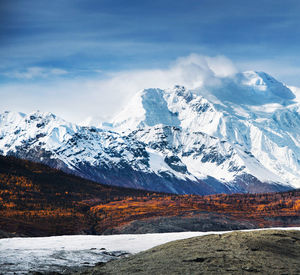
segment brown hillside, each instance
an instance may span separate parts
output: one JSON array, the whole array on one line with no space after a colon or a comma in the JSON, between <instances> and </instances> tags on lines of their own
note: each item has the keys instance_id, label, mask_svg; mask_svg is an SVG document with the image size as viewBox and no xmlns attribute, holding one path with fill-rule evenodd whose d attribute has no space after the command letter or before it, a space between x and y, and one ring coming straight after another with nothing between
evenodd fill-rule
<instances>
[{"instance_id":1,"label":"brown hillside","mask_svg":"<svg viewBox=\"0 0 300 275\"><path fill-rule=\"evenodd\" d=\"M263 194L244 194L203 196L162 194L146 191L103 185L61 172L43 165L10 157L0 157L0 230L11 233L30 236L38 236L86 233L90 234L113 233L136 233L199 230L203 231L214 230L223 230L277 226L300 226L300 191L296 190L288 192Z\"/></svg>"}]
</instances>

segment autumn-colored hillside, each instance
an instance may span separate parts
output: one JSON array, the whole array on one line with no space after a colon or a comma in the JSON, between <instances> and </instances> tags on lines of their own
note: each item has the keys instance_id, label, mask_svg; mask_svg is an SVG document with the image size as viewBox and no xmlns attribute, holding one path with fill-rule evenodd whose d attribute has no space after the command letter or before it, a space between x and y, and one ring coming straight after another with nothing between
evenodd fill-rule
<instances>
[{"instance_id":1,"label":"autumn-colored hillside","mask_svg":"<svg viewBox=\"0 0 300 275\"><path fill-rule=\"evenodd\" d=\"M64 173L41 164L15 158L0 156L0 230L32 236L46 235L73 234L81 232L93 233L93 227L94 221L90 216L89 210L92 205L99 204L105 204L112 201L126 199L126 197L135 197L146 196L149 192L139 190L103 185Z\"/></svg>"},{"instance_id":2,"label":"autumn-colored hillside","mask_svg":"<svg viewBox=\"0 0 300 275\"><path fill-rule=\"evenodd\" d=\"M228 195L195 196L191 195L181 196L165 196L153 195L149 197L131 198L124 200L111 202L107 204L94 206L90 210L98 219L104 221L96 226L98 231L102 231L109 227L119 227L135 220L148 219L155 217L178 216L185 218L197 216L208 216L212 214L224 215L235 221L249 221L257 227L296 226L300 226L300 191L292 191L281 193L273 193L253 195L238 194ZM209 229L214 231L214 228Z\"/></svg>"},{"instance_id":3,"label":"autumn-colored hillside","mask_svg":"<svg viewBox=\"0 0 300 275\"><path fill-rule=\"evenodd\" d=\"M61 172L43 165L10 157L0 157L0 230L28 236L38 236L87 233L92 234L100 234L114 228L119 228L137 220L151 223L154 217L178 217L178 219L188 219L192 217L208 217L215 215L221 216L219 223L224 223L223 217L236 223L243 222L249 222L255 227L282 226L300 226L300 191L296 190L282 193L256 194L213 195L209 196L179 195L162 194L146 191L103 185Z\"/></svg>"}]
</instances>

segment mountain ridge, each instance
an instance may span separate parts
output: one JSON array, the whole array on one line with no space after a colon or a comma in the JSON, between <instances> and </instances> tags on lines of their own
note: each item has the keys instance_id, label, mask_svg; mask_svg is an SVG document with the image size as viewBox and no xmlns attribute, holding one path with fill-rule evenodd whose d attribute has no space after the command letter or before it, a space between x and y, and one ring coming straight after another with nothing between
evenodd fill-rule
<instances>
[{"instance_id":1,"label":"mountain ridge","mask_svg":"<svg viewBox=\"0 0 300 275\"><path fill-rule=\"evenodd\" d=\"M20 113L6 112L0 115L0 153L41 162L77 175L104 183L164 192L205 194L220 193L281 191L300 186L299 178L300 174L300 119L299 104L291 90L284 85L265 73L248 72L229 78L223 78L215 85L196 90L188 90L181 86L176 86L172 89L145 89L137 93L126 107L105 127L101 129L91 126L81 126L67 122L50 113L37 112L27 115ZM246 94L245 99L249 104L242 102L238 105L234 96L238 92ZM249 102L248 98L260 92L262 97Z\"/></svg>"}]
</instances>

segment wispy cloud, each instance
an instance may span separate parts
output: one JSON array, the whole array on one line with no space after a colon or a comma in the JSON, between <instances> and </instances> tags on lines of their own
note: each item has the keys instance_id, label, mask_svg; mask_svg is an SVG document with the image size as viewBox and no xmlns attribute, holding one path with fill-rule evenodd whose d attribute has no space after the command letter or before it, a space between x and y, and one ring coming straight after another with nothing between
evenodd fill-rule
<instances>
[{"instance_id":1,"label":"wispy cloud","mask_svg":"<svg viewBox=\"0 0 300 275\"><path fill-rule=\"evenodd\" d=\"M24 70L18 71L13 71L1 73L7 77L11 78L24 79L29 79L46 78L55 76L59 76L68 74L69 73L65 70L58 68L53 68L33 67L29 67Z\"/></svg>"},{"instance_id":2,"label":"wispy cloud","mask_svg":"<svg viewBox=\"0 0 300 275\"><path fill-rule=\"evenodd\" d=\"M124 104L139 90L152 87L167 88L177 85L183 85L192 89L207 83L215 82L219 77L223 77L233 75L237 70L231 61L224 56L210 57L193 54L188 56L180 58L173 62L166 68L160 68L144 70L130 70L111 73L107 74L104 79L92 78L87 79L79 78L72 79L64 78L59 78L58 80L41 83L31 84L33 83L7 84L0 86L0 95L3 99L0 103L0 111L7 109L18 111L29 112L39 109L45 111L51 111L69 120L79 122L90 116L101 117L105 120L108 120L121 109ZM45 77L51 74L65 74L66 72L59 69L51 70L40 68L36 68L23 72L13 73L15 77L31 78L36 77Z\"/></svg>"},{"instance_id":3,"label":"wispy cloud","mask_svg":"<svg viewBox=\"0 0 300 275\"><path fill-rule=\"evenodd\" d=\"M226 1L210 0L196 1L192 0L182 1L159 0L147 1L126 1L120 0L110 1L80 0L68 1L53 0L46 3L36 0L20 1L17 6L11 1L2 1L0 12L0 60L0 71L30 67L39 67L48 64L52 66L69 70L92 67L100 67L105 71L118 71L131 68L148 68L157 64L164 65L179 56L188 55L191 51L207 55L215 55L221 53L237 61L245 57L246 61L250 61L254 58L266 58L271 59L279 55L285 57L291 54L299 67L300 62L298 56L300 25L299 9L300 2L295 0L278 1L266 0L254 0L250 1L230 0Z\"/></svg>"},{"instance_id":4,"label":"wispy cloud","mask_svg":"<svg viewBox=\"0 0 300 275\"><path fill-rule=\"evenodd\" d=\"M223 56L215 56L215 57L193 54L177 59L165 67L159 67L150 69L132 70L126 70L108 73L103 71L94 74L94 76L84 77L71 77L63 70L58 69L52 70L40 68L33 70L26 70L23 72L18 72L17 77L33 79L44 78L42 82L37 81L13 82L0 85L0 111L9 110L19 111L27 113L38 110L52 112L70 121L79 122L85 121L87 117L96 117L103 121L108 121L126 104L137 91L146 88L169 88L175 85L183 85L190 89L194 89L206 85L217 84L220 80L220 78L234 76L239 70L261 70L272 74L276 71L274 63L269 63L265 60L262 64L258 63L239 63L237 68L230 59ZM52 77L57 74L60 77Z\"/></svg>"}]
</instances>

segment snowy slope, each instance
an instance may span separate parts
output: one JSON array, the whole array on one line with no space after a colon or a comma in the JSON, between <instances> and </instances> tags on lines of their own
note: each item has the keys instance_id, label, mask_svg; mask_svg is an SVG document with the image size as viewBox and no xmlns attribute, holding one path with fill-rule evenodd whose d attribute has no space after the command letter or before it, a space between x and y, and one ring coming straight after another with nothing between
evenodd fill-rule
<instances>
[{"instance_id":1,"label":"snowy slope","mask_svg":"<svg viewBox=\"0 0 300 275\"><path fill-rule=\"evenodd\" d=\"M31 271L36 271L43 272L52 271L61 272L67 268L86 266L92 266L99 262L106 262L128 253L134 254L168 242L187 238L212 234L223 234L231 231L217 232L190 232L170 233L127 235L95 236L84 235L29 238L13 238L0 240L0 261L1 271L8 275L11 274L26 274ZM273 228L271 229L292 230L300 230L300 228L294 227L289 228Z\"/></svg>"},{"instance_id":2,"label":"snowy slope","mask_svg":"<svg viewBox=\"0 0 300 275\"><path fill-rule=\"evenodd\" d=\"M147 165L141 161L144 157L145 146L139 142L109 131L105 131L94 127L81 127L63 120L50 113L44 113L38 112L27 115L9 112L0 115L0 152L5 155L13 154L22 156L22 152L28 158L32 157L33 160L42 161L59 160L67 168L73 170L79 169L78 164L87 163L92 166L101 166L112 167L122 166L122 162L126 163L138 169L146 169Z\"/></svg>"},{"instance_id":3,"label":"snowy slope","mask_svg":"<svg viewBox=\"0 0 300 275\"><path fill-rule=\"evenodd\" d=\"M102 124L103 129L90 126L80 126L67 122L53 114L37 112L27 115L20 113L6 112L0 115L0 153L42 162L51 166L103 183L167 192L203 194L241 192L261 192L286 190L292 187L300 187L300 113L298 100L290 89L265 73L247 72L221 79L212 85L189 91L180 86L165 90L159 89L146 89L137 93L128 104L110 123ZM86 125L93 122L90 118Z\"/></svg>"},{"instance_id":4,"label":"snowy slope","mask_svg":"<svg viewBox=\"0 0 300 275\"><path fill-rule=\"evenodd\" d=\"M200 132L193 132L187 133L180 128L159 125L151 127L144 127L126 135L93 127L81 127L65 121L50 113L43 113L37 112L28 115L6 112L0 116L0 153L6 155L13 155L31 160L45 163L53 167L104 183L153 190L178 193L186 193L207 194L223 192L229 193L233 192L264 191L266 187L252 186L253 179L242 179L246 175L260 175L258 180L265 182L280 183L281 179L260 165L258 160L240 146L233 146L227 142ZM285 190L271 184L266 190L270 191Z\"/></svg>"},{"instance_id":5,"label":"snowy slope","mask_svg":"<svg viewBox=\"0 0 300 275\"><path fill-rule=\"evenodd\" d=\"M150 157L150 162L155 156L155 154L160 154L165 157L165 162L156 165L158 170L167 169L171 167L180 174L180 172L191 173L190 179L194 179L199 178L204 179L209 175L221 181L229 183L234 181L235 177L247 173L257 176L262 181L268 181L279 182L282 180L277 175L264 168L259 161L240 145L233 146L228 142L224 140L220 140L214 137L201 132L188 132L184 131L179 128L159 125L155 127L149 127L134 131L130 136L134 136L136 139L145 143L152 149ZM153 168L154 168L155 161L153 159Z\"/></svg>"},{"instance_id":6,"label":"snowy slope","mask_svg":"<svg viewBox=\"0 0 300 275\"><path fill-rule=\"evenodd\" d=\"M300 149L299 145L300 135L300 118L299 103L290 89L265 73L251 72L245 72L234 77L221 79L220 83L193 91L188 91L183 87L178 86L173 89L164 91L157 89L148 89L138 93L138 95L113 121L116 130L120 132L143 128L145 126L154 126L148 122L160 120L160 124L167 126L171 125L180 128L182 132L187 134L198 131L217 138L221 141L226 141L236 150L245 151L254 156L256 160L260 162L260 170L252 163L246 163L247 171L262 181L270 180L288 183L300 188ZM152 95L158 93L163 94L163 98L165 110L158 109L156 113L147 112L151 103L147 103L147 98L152 99ZM129 106L137 106L135 109ZM164 122L168 118L168 123Z\"/></svg>"}]
</instances>

